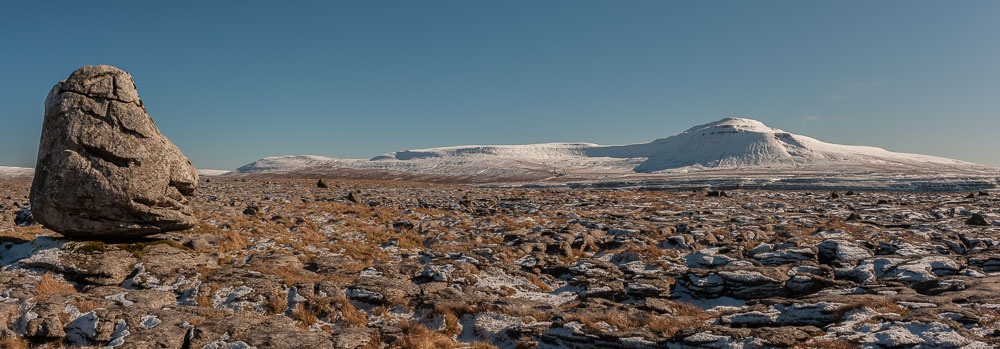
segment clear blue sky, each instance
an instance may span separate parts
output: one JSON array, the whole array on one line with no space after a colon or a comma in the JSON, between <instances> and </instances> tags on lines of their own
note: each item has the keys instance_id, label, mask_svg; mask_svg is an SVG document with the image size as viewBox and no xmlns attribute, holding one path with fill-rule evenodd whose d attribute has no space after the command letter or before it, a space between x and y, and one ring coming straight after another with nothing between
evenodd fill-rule
<instances>
[{"instance_id":1,"label":"clear blue sky","mask_svg":"<svg viewBox=\"0 0 1000 349\"><path fill-rule=\"evenodd\" d=\"M84 64L112 64L132 73L149 112L159 127L200 168L230 169L265 156L302 154L365 158L391 151L434 146L579 141L613 144L644 142L678 133L694 125L734 115L758 119L773 127L835 143L881 146L890 150L930 154L1000 166L1000 1L462 1L269 1L129 2L35 1L2 4L0 16L0 165L33 167L43 114L43 100L51 86Z\"/></svg>"}]
</instances>

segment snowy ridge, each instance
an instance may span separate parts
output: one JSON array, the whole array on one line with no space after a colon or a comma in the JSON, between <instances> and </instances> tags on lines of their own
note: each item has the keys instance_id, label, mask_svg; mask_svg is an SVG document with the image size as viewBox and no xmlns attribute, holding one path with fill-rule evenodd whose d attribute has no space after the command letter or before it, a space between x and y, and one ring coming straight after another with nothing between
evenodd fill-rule
<instances>
[{"instance_id":1,"label":"snowy ridge","mask_svg":"<svg viewBox=\"0 0 1000 349\"><path fill-rule=\"evenodd\" d=\"M652 172L688 166L697 166L713 168L773 167L782 168L805 167L816 164L842 163L846 165L855 164L886 164L917 165L927 163L962 166L975 164L944 158L913 154L891 152L875 147L842 145L827 143L805 136L792 134L779 129L771 128L756 120L737 118L728 118L715 122L696 126L680 134L637 146L624 146L643 150L632 155L645 156L649 159L636 168L636 172Z\"/></svg>"},{"instance_id":2,"label":"snowy ridge","mask_svg":"<svg viewBox=\"0 0 1000 349\"><path fill-rule=\"evenodd\" d=\"M10 178L30 178L34 173L32 168L10 167L0 166L0 177L5 179Z\"/></svg>"},{"instance_id":3,"label":"snowy ridge","mask_svg":"<svg viewBox=\"0 0 1000 349\"><path fill-rule=\"evenodd\" d=\"M229 170L206 169L205 169L197 169L197 172L200 177L207 177L223 175L232 171Z\"/></svg>"},{"instance_id":4,"label":"snowy ridge","mask_svg":"<svg viewBox=\"0 0 1000 349\"><path fill-rule=\"evenodd\" d=\"M0 166L0 179L19 178L31 178L34 173L34 169L32 168L10 167ZM217 176L232 172L228 170L198 169L199 176Z\"/></svg>"},{"instance_id":5,"label":"snowy ridge","mask_svg":"<svg viewBox=\"0 0 1000 349\"><path fill-rule=\"evenodd\" d=\"M997 168L939 157L893 152L874 147L831 144L808 137L769 127L758 121L744 118L727 118L718 121L696 126L676 135L640 144L606 146L590 143L552 143L521 145L470 145L408 150L379 155L370 159L343 159L310 155L295 155L264 158L239 168L227 175L279 174L284 175L327 175L336 177L433 180L454 180L476 182L505 182L643 180L706 172L735 175L763 170L768 174L808 172L834 174L854 173L863 174L899 174L929 176L949 175L971 177L997 176Z\"/></svg>"}]
</instances>

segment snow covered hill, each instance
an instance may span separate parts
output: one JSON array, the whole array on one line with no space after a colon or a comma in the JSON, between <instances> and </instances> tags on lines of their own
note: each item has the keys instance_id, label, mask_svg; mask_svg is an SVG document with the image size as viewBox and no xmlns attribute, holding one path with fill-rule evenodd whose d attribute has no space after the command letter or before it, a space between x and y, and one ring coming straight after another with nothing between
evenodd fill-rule
<instances>
[{"instance_id":1,"label":"snow covered hill","mask_svg":"<svg viewBox=\"0 0 1000 349\"><path fill-rule=\"evenodd\" d=\"M0 166L0 179L17 178L31 178L34 172L33 168L10 167ZM197 169L199 176L216 176L225 174L232 171L227 170Z\"/></svg>"},{"instance_id":2,"label":"snow covered hill","mask_svg":"<svg viewBox=\"0 0 1000 349\"><path fill-rule=\"evenodd\" d=\"M0 166L0 179L19 178L30 178L33 174L33 169L31 168L12 167Z\"/></svg>"},{"instance_id":3,"label":"snow covered hill","mask_svg":"<svg viewBox=\"0 0 1000 349\"><path fill-rule=\"evenodd\" d=\"M924 167L930 164L961 167L977 165L961 161L931 156L891 152L875 147L830 144L805 136L793 134L777 129L768 127L759 121L742 118L728 118L722 120L694 127L680 134L644 144L614 147L602 147L592 151L591 155L618 157L623 156L648 158L634 170L647 173L692 166L712 168L798 168L819 165L829 166L839 164L849 167L856 167L860 165L894 165Z\"/></svg>"},{"instance_id":4,"label":"snow covered hill","mask_svg":"<svg viewBox=\"0 0 1000 349\"><path fill-rule=\"evenodd\" d=\"M230 172L229 170L206 169L205 169L197 169L197 172L200 177L207 177L218 176L223 175Z\"/></svg>"},{"instance_id":5,"label":"snow covered hill","mask_svg":"<svg viewBox=\"0 0 1000 349\"><path fill-rule=\"evenodd\" d=\"M353 178L402 179L488 183L493 182L544 182L649 180L711 175L723 177L731 176L827 175L887 175L929 177L955 176L962 177L997 177L997 168L947 158L892 152L873 147L830 144L808 137L768 127L759 121L742 118L728 118L694 127L676 135L640 144L605 146L589 143L553 143L522 145L475 145L409 150L380 155L370 159L343 159L309 155L297 155L265 158L241 167L227 175L323 176Z\"/></svg>"}]
</instances>

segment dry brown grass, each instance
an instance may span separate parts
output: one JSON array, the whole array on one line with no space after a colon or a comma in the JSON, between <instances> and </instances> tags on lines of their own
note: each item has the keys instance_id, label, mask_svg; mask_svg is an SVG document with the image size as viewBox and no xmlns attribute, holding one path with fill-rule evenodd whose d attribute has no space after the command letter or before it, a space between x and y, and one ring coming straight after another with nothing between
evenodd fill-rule
<instances>
[{"instance_id":1,"label":"dry brown grass","mask_svg":"<svg viewBox=\"0 0 1000 349\"><path fill-rule=\"evenodd\" d=\"M842 230L848 233L854 235L861 226L851 223L847 222L840 218L833 218L829 220L820 224L816 229L821 230Z\"/></svg>"},{"instance_id":2,"label":"dry brown grass","mask_svg":"<svg viewBox=\"0 0 1000 349\"><path fill-rule=\"evenodd\" d=\"M669 302L671 309L671 314L675 315L696 317L706 319L713 317L715 313L708 312L702 309L690 304L679 302L673 301Z\"/></svg>"},{"instance_id":3,"label":"dry brown grass","mask_svg":"<svg viewBox=\"0 0 1000 349\"><path fill-rule=\"evenodd\" d=\"M459 316L457 313L450 311L445 311L437 310L444 318L445 324L445 328L443 333L453 336L457 335L461 332L461 328L459 326Z\"/></svg>"},{"instance_id":4,"label":"dry brown grass","mask_svg":"<svg viewBox=\"0 0 1000 349\"><path fill-rule=\"evenodd\" d=\"M679 255L675 250L669 249L664 249L659 247L654 243L645 244L641 246L635 243L630 242L620 250L625 251L633 251L638 253L642 256L644 260L651 261L656 261L663 257L677 258Z\"/></svg>"},{"instance_id":5,"label":"dry brown grass","mask_svg":"<svg viewBox=\"0 0 1000 349\"><path fill-rule=\"evenodd\" d=\"M597 324L602 322L615 327L621 331L627 331L635 328L640 325L640 321L626 312L613 309L599 313L578 313L565 316L563 320L570 321L577 321L595 329L604 329Z\"/></svg>"},{"instance_id":6,"label":"dry brown grass","mask_svg":"<svg viewBox=\"0 0 1000 349\"><path fill-rule=\"evenodd\" d=\"M849 312L863 308L867 308L878 313L894 313L902 315L908 310L900 306L887 297L865 297L849 303L845 304L836 310L835 317L839 319L843 318Z\"/></svg>"},{"instance_id":7,"label":"dry brown grass","mask_svg":"<svg viewBox=\"0 0 1000 349\"><path fill-rule=\"evenodd\" d=\"M284 313L288 306L287 300L279 294L272 297L267 297L264 302L264 306L268 314L280 314Z\"/></svg>"},{"instance_id":8,"label":"dry brown grass","mask_svg":"<svg viewBox=\"0 0 1000 349\"><path fill-rule=\"evenodd\" d=\"M456 335L462 330L459 326L459 319L465 315L478 313L487 310L483 308L483 305L478 298L475 302L442 302L434 305L435 311L443 316L445 320L445 324L446 328L443 332L452 336Z\"/></svg>"},{"instance_id":9,"label":"dry brown grass","mask_svg":"<svg viewBox=\"0 0 1000 349\"><path fill-rule=\"evenodd\" d=\"M18 336L10 336L6 337L0 338L0 349L27 349L31 348L31 343L22 337Z\"/></svg>"},{"instance_id":10,"label":"dry brown grass","mask_svg":"<svg viewBox=\"0 0 1000 349\"><path fill-rule=\"evenodd\" d=\"M203 285L203 287L198 290L198 294L195 297L195 301L199 307L212 307L212 297L215 291L224 286L219 284L213 283L208 283Z\"/></svg>"},{"instance_id":11,"label":"dry brown grass","mask_svg":"<svg viewBox=\"0 0 1000 349\"><path fill-rule=\"evenodd\" d=\"M231 252L241 250L250 246L250 239L240 233L240 230L245 230L249 227L252 227L252 223L246 218L237 216L227 216L217 213L196 211L195 216L200 221L213 220L220 223L219 228L205 223L201 223L191 229L186 230L181 233L200 234L212 234L220 237L215 243L219 246L214 250L209 252Z\"/></svg>"},{"instance_id":12,"label":"dry brown grass","mask_svg":"<svg viewBox=\"0 0 1000 349\"><path fill-rule=\"evenodd\" d=\"M993 308L985 308L981 306L977 305L971 309L979 315L981 320L980 323L988 327L996 329L1000 328L1000 310Z\"/></svg>"},{"instance_id":13,"label":"dry brown grass","mask_svg":"<svg viewBox=\"0 0 1000 349\"><path fill-rule=\"evenodd\" d=\"M655 332L661 333L667 336L671 336L677 331L683 328L688 328L700 326L717 314L708 312L690 304L679 302L669 302L671 312L670 315L654 316L650 319L647 325L649 329Z\"/></svg>"},{"instance_id":14,"label":"dry brown grass","mask_svg":"<svg viewBox=\"0 0 1000 349\"><path fill-rule=\"evenodd\" d=\"M368 315L358 309L346 298L334 299L333 303L337 304L340 314L345 326L350 327L365 327L369 322Z\"/></svg>"},{"instance_id":15,"label":"dry brown grass","mask_svg":"<svg viewBox=\"0 0 1000 349\"><path fill-rule=\"evenodd\" d=\"M824 339L818 339L796 344L795 347L798 348L825 349L854 349L861 348L861 346L847 341L842 340Z\"/></svg>"},{"instance_id":16,"label":"dry brown grass","mask_svg":"<svg viewBox=\"0 0 1000 349\"><path fill-rule=\"evenodd\" d=\"M40 236L45 235L50 235L54 237L61 237L63 236L47 229L40 225L36 224L27 227L15 226L13 227L14 231L6 231L0 232L0 242L11 241L11 242L20 243L31 241Z\"/></svg>"},{"instance_id":17,"label":"dry brown grass","mask_svg":"<svg viewBox=\"0 0 1000 349\"><path fill-rule=\"evenodd\" d=\"M66 312L61 312L57 314L57 316L61 324L68 324L70 321L71 314Z\"/></svg>"},{"instance_id":18,"label":"dry brown grass","mask_svg":"<svg viewBox=\"0 0 1000 349\"><path fill-rule=\"evenodd\" d=\"M424 326L417 323L404 322L399 325L403 331L404 335L400 342L393 344L403 348L422 349L443 349L462 348L491 349L496 349L497 347L491 344L483 342L465 343L460 343L453 340L450 336L445 333L429 330Z\"/></svg>"},{"instance_id":19,"label":"dry brown grass","mask_svg":"<svg viewBox=\"0 0 1000 349\"><path fill-rule=\"evenodd\" d=\"M194 326L198 326L203 324L208 320L204 317L193 317L192 319L188 320L189 325Z\"/></svg>"},{"instance_id":20,"label":"dry brown grass","mask_svg":"<svg viewBox=\"0 0 1000 349\"><path fill-rule=\"evenodd\" d=\"M99 308L98 304L93 301L84 299L78 299L73 302L73 304L81 313L85 313L95 309Z\"/></svg>"},{"instance_id":21,"label":"dry brown grass","mask_svg":"<svg viewBox=\"0 0 1000 349\"><path fill-rule=\"evenodd\" d=\"M422 349L446 349L455 348L455 342L448 336L440 332L431 331L422 325L414 323L405 322L400 326L405 334L398 344L403 348Z\"/></svg>"},{"instance_id":22,"label":"dry brown grass","mask_svg":"<svg viewBox=\"0 0 1000 349\"><path fill-rule=\"evenodd\" d=\"M60 280L56 280L51 272L46 272L42 277L38 284L35 287L35 299L43 299L51 295L60 294L72 294L77 292L75 288L67 282Z\"/></svg>"},{"instance_id":23,"label":"dry brown grass","mask_svg":"<svg viewBox=\"0 0 1000 349\"><path fill-rule=\"evenodd\" d=\"M236 230L231 229L229 230L218 230L217 233L220 237L216 242L218 246L218 252L229 252L238 251L246 248L251 245L249 239Z\"/></svg>"},{"instance_id":24,"label":"dry brown grass","mask_svg":"<svg viewBox=\"0 0 1000 349\"><path fill-rule=\"evenodd\" d=\"M511 218L503 214L501 214L494 217L499 221L501 226L505 227L505 231L512 231L522 229L529 229L534 227L538 223L528 220L522 221L518 221Z\"/></svg>"},{"instance_id":25,"label":"dry brown grass","mask_svg":"<svg viewBox=\"0 0 1000 349\"><path fill-rule=\"evenodd\" d=\"M292 313L292 318L298 321L300 325L303 329L307 329L314 324L318 322L319 317L317 313L309 308L303 307L300 303Z\"/></svg>"},{"instance_id":26,"label":"dry brown grass","mask_svg":"<svg viewBox=\"0 0 1000 349\"><path fill-rule=\"evenodd\" d=\"M679 330L685 328L691 328L696 327L704 323L704 321L690 316L654 316L648 321L647 326L650 330L668 337L672 336Z\"/></svg>"},{"instance_id":27,"label":"dry brown grass","mask_svg":"<svg viewBox=\"0 0 1000 349\"><path fill-rule=\"evenodd\" d=\"M530 283L539 288L540 291L543 292L548 293L554 290L547 284L537 276L533 274L529 274L525 277Z\"/></svg>"},{"instance_id":28,"label":"dry brown grass","mask_svg":"<svg viewBox=\"0 0 1000 349\"><path fill-rule=\"evenodd\" d=\"M281 278L286 287L290 287L299 282L317 282L328 279L321 275L312 273L305 272L293 265L284 265L276 267L272 266L259 265L251 267L251 270L263 273L269 275L277 276Z\"/></svg>"}]
</instances>

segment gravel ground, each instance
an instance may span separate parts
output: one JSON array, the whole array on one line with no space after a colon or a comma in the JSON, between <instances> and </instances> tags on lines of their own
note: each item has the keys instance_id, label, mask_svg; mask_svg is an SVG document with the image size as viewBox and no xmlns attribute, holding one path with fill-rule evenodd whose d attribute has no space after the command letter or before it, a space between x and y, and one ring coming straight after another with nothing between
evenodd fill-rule
<instances>
[{"instance_id":1,"label":"gravel ground","mask_svg":"<svg viewBox=\"0 0 1000 349\"><path fill-rule=\"evenodd\" d=\"M243 348L375 348L382 347L459 348L598 347L613 348L913 347L986 348L1000 343L1000 192L957 193L823 192L745 190L725 192L579 188L501 188L377 181L327 181L329 188L318 188L314 180L239 179L215 177L203 181L193 204L201 223L194 229L132 241L71 240L31 223L26 213L28 180L0 181L0 347Z\"/></svg>"}]
</instances>

